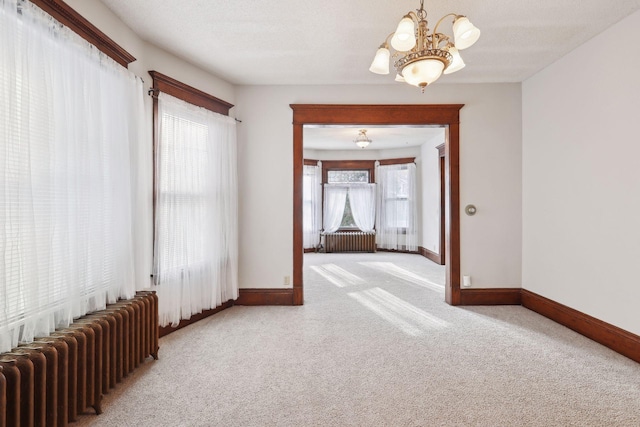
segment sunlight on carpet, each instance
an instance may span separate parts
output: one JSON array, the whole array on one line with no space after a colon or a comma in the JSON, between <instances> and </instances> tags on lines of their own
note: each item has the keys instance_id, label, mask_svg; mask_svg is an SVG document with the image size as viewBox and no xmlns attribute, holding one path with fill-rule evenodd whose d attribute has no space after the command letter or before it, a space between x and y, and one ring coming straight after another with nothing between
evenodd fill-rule
<instances>
[{"instance_id":1,"label":"sunlight on carpet","mask_svg":"<svg viewBox=\"0 0 640 427\"><path fill-rule=\"evenodd\" d=\"M371 289L358 292L348 293L348 295L356 300L364 306L408 335L413 336L418 336L424 334L430 330L443 328L447 326L446 322L419 309L413 305L401 299L382 289L376 287Z\"/></svg>"},{"instance_id":2,"label":"sunlight on carpet","mask_svg":"<svg viewBox=\"0 0 640 427\"><path fill-rule=\"evenodd\" d=\"M444 291L444 285L436 283L420 276L408 270L402 268L390 262L359 262L358 264L372 268L384 273L389 274L395 277L409 282L436 291Z\"/></svg>"},{"instance_id":3,"label":"sunlight on carpet","mask_svg":"<svg viewBox=\"0 0 640 427\"><path fill-rule=\"evenodd\" d=\"M322 276L327 280L337 286L342 288L351 285L360 285L366 283L363 279L356 275L334 264L324 264L320 266L311 266L310 268Z\"/></svg>"}]
</instances>

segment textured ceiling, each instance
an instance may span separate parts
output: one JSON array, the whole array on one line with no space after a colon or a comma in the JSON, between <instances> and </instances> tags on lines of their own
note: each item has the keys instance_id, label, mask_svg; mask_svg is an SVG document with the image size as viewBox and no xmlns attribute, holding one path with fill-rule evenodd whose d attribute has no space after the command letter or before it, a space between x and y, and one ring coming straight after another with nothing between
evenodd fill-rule
<instances>
[{"instance_id":1,"label":"textured ceiling","mask_svg":"<svg viewBox=\"0 0 640 427\"><path fill-rule=\"evenodd\" d=\"M259 0L238 1L228 0L101 0L142 38L234 84L245 85L318 84L391 84L394 77L371 74L368 69L377 47L395 27L403 15L419 6L419 0L324 0L320 1L282 0L271 1ZM467 67L456 73L441 77L441 83L520 82L639 8L640 0L427 0L425 6L431 28L439 18L450 12L466 15L483 32L480 40L473 47L461 52ZM439 30L451 36L451 26L448 18Z\"/></svg>"}]
</instances>

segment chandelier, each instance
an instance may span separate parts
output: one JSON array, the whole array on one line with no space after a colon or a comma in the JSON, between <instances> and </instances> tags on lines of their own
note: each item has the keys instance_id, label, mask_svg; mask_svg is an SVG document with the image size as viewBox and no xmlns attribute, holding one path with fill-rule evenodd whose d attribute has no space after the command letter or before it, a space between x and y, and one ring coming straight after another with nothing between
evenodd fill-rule
<instances>
[{"instance_id":1,"label":"chandelier","mask_svg":"<svg viewBox=\"0 0 640 427\"><path fill-rule=\"evenodd\" d=\"M394 51L393 57L397 59L394 64L397 71L396 81L407 83L421 88L423 93L426 86L433 83L443 74L450 74L463 68L465 65L458 51L473 45L479 39L480 31L465 16L452 13L446 15L439 20L430 34L427 19L427 13L424 9L424 0L420 0L420 9L410 12L401 19L395 32L390 34L378 49L370 68L371 72L378 74L389 74L390 44ZM437 32L440 23L446 18L453 16L453 28L454 40L453 44L447 35Z\"/></svg>"},{"instance_id":2,"label":"chandelier","mask_svg":"<svg viewBox=\"0 0 640 427\"><path fill-rule=\"evenodd\" d=\"M372 141L368 138L366 134L367 130L365 129L361 129L358 135L354 141L353 141L358 147L363 148L367 147Z\"/></svg>"}]
</instances>

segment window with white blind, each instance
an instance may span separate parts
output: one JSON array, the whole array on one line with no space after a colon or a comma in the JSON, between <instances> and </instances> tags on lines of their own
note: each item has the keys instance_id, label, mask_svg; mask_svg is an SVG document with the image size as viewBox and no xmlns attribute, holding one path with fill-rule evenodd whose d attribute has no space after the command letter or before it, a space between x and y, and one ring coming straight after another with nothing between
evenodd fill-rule
<instances>
[{"instance_id":1,"label":"window with white blind","mask_svg":"<svg viewBox=\"0 0 640 427\"><path fill-rule=\"evenodd\" d=\"M387 171L386 177L387 185L384 195L385 219L384 227L391 228L405 229L409 226L410 212L409 183L409 169L405 166L404 168L400 167Z\"/></svg>"},{"instance_id":2,"label":"window with white blind","mask_svg":"<svg viewBox=\"0 0 640 427\"><path fill-rule=\"evenodd\" d=\"M156 193L154 259L154 279L159 298L160 326L176 325L183 319L188 319L194 314L219 306L223 303L238 296L237 274L238 246L236 147L236 125L234 119L191 104L161 92L157 99L158 124L156 154Z\"/></svg>"},{"instance_id":3,"label":"window with white blind","mask_svg":"<svg viewBox=\"0 0 640 427\"><path fill-rule=\"evenodd\" d=\"M380 165L375 172L378 185L378 203L376 223L378 246L385 249L415 251L417 250L417 206L416 167L415 163Z\"/></svg>"},{"instance_id":4,"label":"window with white blind","mask_svg":"<svg viewBox=\"0 0 640 427\"><path fill-rule=\"evenodd\" d=\"M9 350L21 341L31 341L34 337L47 335L56 328L66 326L75 318L102 307L120 297L129 298L135 293L134 267L133 262L130 147L143 118L143 89L141 81L29 2L21 2L20 13L14 0L0 1L0 182L0 352Z\"/></svg>"},{"instance_id":5,"label":"window with white blind","mask_svg":"<svg viewBox=\"0 0 640 427\"><path fill-rule=\"evenodd\" d=\"M303 247L306 249L316 248L320 242L320 236L322 213L321 207L322 205L322 171L321 162L315 165L304 165L303 170Z\"/></svg>"},{"instance_id":6,"label":"window with white blind","mask_svg":"<svg viewBox=\"0 0 640 427\"><path fill-rule=\"evenodd\" d=\"M202 179L207 170L207 150L208 128L205 124L179 116L164 110L160 118L162 139L159 145L158 184L157 226L159 235L169 237L173 230L173 238L166 238L158 240L157 257L165 261L159 275L180 274L189 268L189 265L202 265L207 258L207 240L200 227L193 227L191 223L206 224L206 180Z\"/></svg>"}]
</instances>

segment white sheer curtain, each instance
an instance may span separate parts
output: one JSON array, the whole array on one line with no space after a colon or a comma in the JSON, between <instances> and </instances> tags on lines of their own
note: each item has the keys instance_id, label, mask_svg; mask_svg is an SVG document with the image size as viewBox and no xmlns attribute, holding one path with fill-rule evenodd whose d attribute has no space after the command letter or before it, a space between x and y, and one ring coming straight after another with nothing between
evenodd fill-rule
<instances>
[{"instance_id":1,"label":"white sheer curtain","mask_svg":"<svg viewBox=\"0 0 640 427\"><path fill-rule=\"evenodd\" d=\"M323 221L323 228L325 233L335 232L340 227L344 213L348 186L337 184L324 184L324 198Z\"/></svg>"},{"instance_id":2,"label":"white sheer curtain","mask_svg":"<svg viewBox=\"0 0 640 427\"><path fill-rule=\"evenodd\" d=\"M159 300L160 326L177 325L181 319L188 319L192 315L218 306L227 301L238 297L238 247L236 125L234 119L190 104L160 92L158 100L158 147L156 153L156 201L154 274Z\"/></svg>"},{"instance_id":3,"label":"white sheer curtain","mask_svg":"<svg viewBox=\"0 0 640 427\"><path fill-rule=\"evenodd\" d=\"M378 213L376 225L377 236L376 240L379 247L386 249L396 250L417 251L417 214L416 191L416 167L414 163L382 166L377 166L376 177L378 185Z\"/></svg>"},{"instance_id":4,"label":"white sheer curtain","mask_svg":"<svg viewBox=\"0 0 640 427\"><path fill-rule=\"evenodd\" d=\"M119 297L128 298L135 294L132 229L131 150L144 119L141 111L143 88L141 81L29 2L20 2L21 13L17 13L16 0L5 0L0 3L0 352L9 350L20 342L48 334L56 328L66 326L75 318L113 302Z\"/></svg>"},{"instance_id":5,"label":"white sheer curtain","mask_svg":"<svg viewBox=\"0 0 640 427\"><path fill-rule=\"evenodd\" d=\"M352 183L349 187L349 199L352 215L355 223L360 230L366 232L371 232L374 230L375 220L376 202L375 191L376 187L375 184L364 184Z\"/></svg>"},{"instance_id":6,"label":"white sheer curtain","mask_svg":"<svg viewBox=\"0 0 640 427\"><path fill-rule=\"evenodd\" d=\"M305 249L310 248L315 248L320 242L320 235L322 212L321 208L322 192L322 172L321 161L316 165L304 165L303 172L303 246Z\"/></svg>"}]
</instances>

